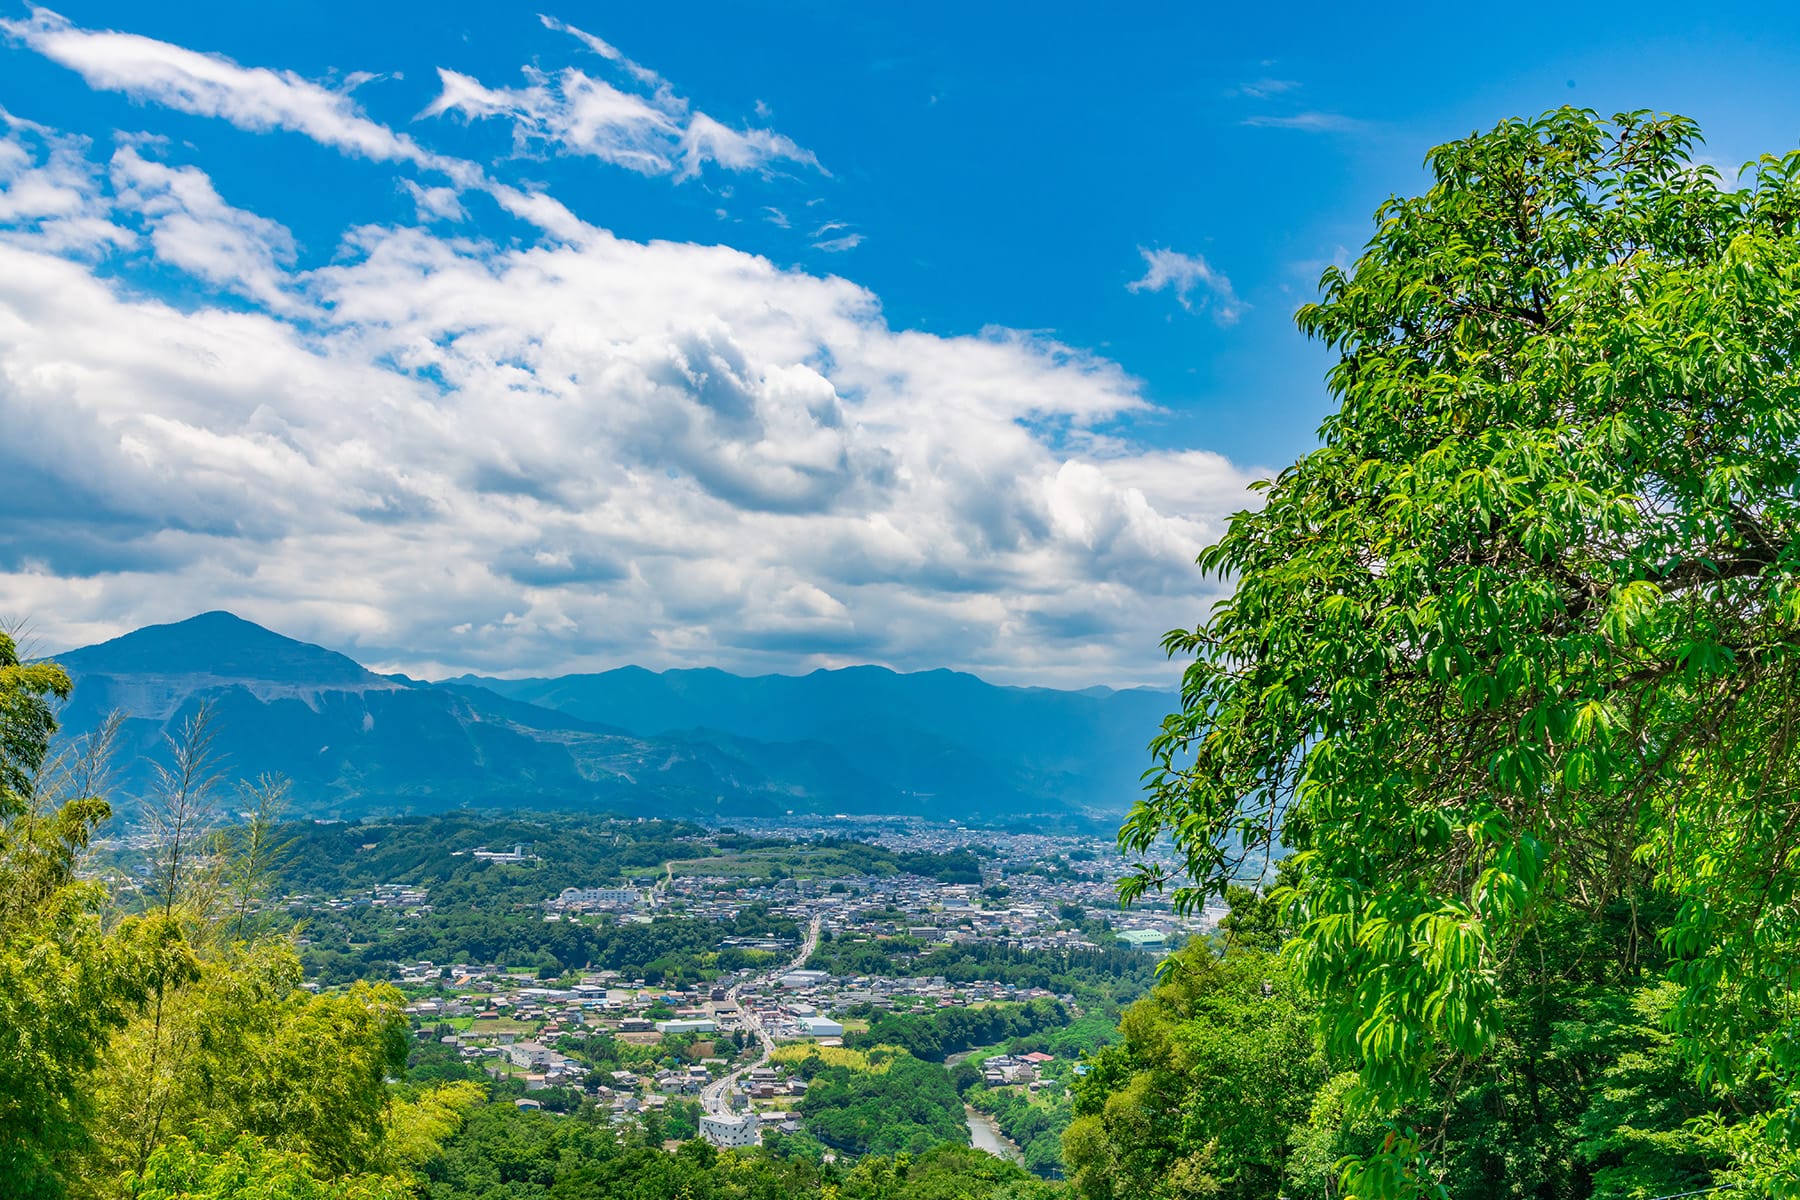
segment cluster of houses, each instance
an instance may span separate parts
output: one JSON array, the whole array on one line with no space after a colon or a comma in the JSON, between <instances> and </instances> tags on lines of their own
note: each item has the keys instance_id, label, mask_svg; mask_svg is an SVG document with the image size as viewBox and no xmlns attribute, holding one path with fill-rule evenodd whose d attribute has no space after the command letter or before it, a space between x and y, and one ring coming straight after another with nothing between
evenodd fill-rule
<instances>
[{"instance_id":1,"label":"cluster of houses","mask_svg":"<svg viewBox=\"0 0 1800 1200\"><path fill-rule=\"evenodd\" d=\"M983 1082L990 1087L1024 1084L1034 1092L1043 1083L1038 1074L1046 1064L1054 1061L1054 1056L1041 1052L1032 1052L1018 1055L997 1055L984 1058L982 1066Z\"/></svg>"},{"instance_id":2,"label":"cluster of houses","mask_svg":"<svg viewBox=\"0 0 1800 1200\"><path fill-rule=\"evenodd\" d=\"M397 982L431 992L408 1007L421 1030L458 1016L477 1019L471 1032L438 1033L463 1056L499 1073L522 1075L528 1092L550 1087L581 1087L622 1119L680 1096L693 1096L729 1068L724 1057L638 1075L622 1071L603 1081L554 1047L563 1035L605 1029L624 1041L648 1047L667 1037L729 1035L746 1030L751 1018L777 1040L809 1039L835 1045L846 1032L840 1014L862 1008L912 1010L1053 998L1072 1005L1071 996L990 981L968 982L905 974L904 949L894 975L835 976L820 970L797 969L728 997L729 979L681 988L652 988L609 972L588 973L573 987L545 987L493 964L404 964ZM1115 852L1099 840L923 827L876 839L901 851L982 848L983 883L950 885L913 875L767 880L686 875L569 888L544 900L545 920L649 921L672 908L686 917L732 922L745 907L758 904L803 926L818 917L832 938L908 938L926 955L939 945L986 942L1027 951L1088 949L1118 944L1156 953L1215 922L1217 913L1181 917L1166 908L1139 910L1121 922L1113 886L1098 862L1090 878L1073 867ZM751 1112L709 1116L702 1134L719 1146L754 1145L765 1127L799 1128L783 1100L804 1093L804 1082L760 1067L743 1075L729 1098ZM1044 1087L1041 1069L1049 1055L986 1058L981 1071L989 1086ZM368 895L343 901L429 912L423 889L383 884ZM730 935L719 946L791 955L794 938ZM470 852L491 862L529 861L527 847ZM482 1033L483 1019L521 1032ZM1094 934L1096 916L1118 925Z\"/></svg>"},{"instance_id":3,"label":"cluster of houses","mask_svg":"<svg viewBox=\"0 0 1800 1200\"><path fill-rule=\"evenodd\" d=\"M1018 1003L1038 999L1057 999L1069 1006L1075 1003L1070 994L991 981L951 982L944 977L833 976L821 971L800 971L781 976L778 991L747 991L743 997L747 1003L756 1003L774 1037L840 1038L844 1031L841 1023L822 1014L868 1006L877 1009L908 1008L915 1009L963 1007L990 1002Z\"/></svg>"}]
</instances>

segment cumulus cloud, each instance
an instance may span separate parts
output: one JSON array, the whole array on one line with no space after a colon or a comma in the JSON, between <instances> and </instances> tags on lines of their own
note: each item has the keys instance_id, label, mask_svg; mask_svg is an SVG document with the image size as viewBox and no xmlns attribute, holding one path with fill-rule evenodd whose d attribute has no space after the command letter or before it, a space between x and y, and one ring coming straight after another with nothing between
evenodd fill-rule
<instances>
[{"instance_id":1,"label":"cumulus cloud","mask_svg":"<svg viewBox=\"0 0 1800 1200\"><path fill-rule=\"evenodd\" d=\"M463 215L455 191L399 181L417 206L417 222L350 220L322 266L304 267L279 216L244 209L170 146L135 135L105 148L12 120L0 132L0 466L10 520L0 523L0 613L31 614L46 644L72 644L218 606L412 673L593 669L628 662L783 670L870 660L911 668L950 664L1021 682L1132 682L1165 677L1156 635L1205 607L1191 563L1255 474L1210 453L1149 451L1130 442L1129 422L1150 406L1118 363L1043 336L998 328L951 338L891 326L868 289L725 247L628 240L586 221L555 197L489 181L495 200L545 231L538 245L487 239ZM1217 279L1168 261L1157 285L1222 306ZM144 263L181 280L179 304L131 278ZM388 160L422 167L433 156L417 147ZM247 123L235 100L214 115Z\"/></svg>"},{"instance_id":2,"label":"cumulus cloud","mask_svg":"<svg viewBox=\"0 0 1800 1200\"><path fill-rule=\"evenodd\" d=\"M1146 272L1144 276L1127 284L1127 291L1138 292L1173 291L1182 307L1189 312L1210 311L1215 321L1222 325L1234 324L1247 306L1237 297L1230 279L1214 268L1199 254L1184 254L1166 249L1149 249L1140 247L1139 251L1145 262Z\"/></svg>"},{"instance_id":3,"label":"cumulus cloud","mask_svg":"<svg viewBox=\"0 0 1800 1200\"><path fill-rule=\"evenodd\" d=\"M281 311L295 307L283 268L296 259L293 235L277 222L225 204L206 175L194 167L173 168L141 156L135 146L124 145L114 154L109 168L119 208L137 214L149 225L151 245L158 259L199 279Z\"/></svg>"}]
</instances>

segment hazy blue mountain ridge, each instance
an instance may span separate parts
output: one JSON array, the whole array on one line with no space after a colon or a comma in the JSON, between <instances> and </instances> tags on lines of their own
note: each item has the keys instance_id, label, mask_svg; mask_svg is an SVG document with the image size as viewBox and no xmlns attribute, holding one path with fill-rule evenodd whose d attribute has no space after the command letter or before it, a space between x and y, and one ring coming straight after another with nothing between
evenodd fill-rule
<instances>
[{"instance_id":1,"label":"hazy blue mountain ridge","mask_svg":"<svg viewBox=\"0 0 1800 1200\"><path fill-rule=\"evenodd\" d=\"M375 674L345 655L277 634L227 613L210 613L53 656L75 676L77 691L61 716L68 733L85 733L116 709L126 715L115 790L126 810L153 785L153 762L166 755L166 737L205 702L213 707L219 759L232 778L279 772L291 779L301 811L343 816L476 805L579 806L650 815L763 815L783 813L888 812L974 820L1122 810L1134 795L1146 743L1172 698L1159 693L1005 688L947 670L904 675L876 667L747 678L716 670L652 672L640 668L539 680L461 679L432 683Z\"/></svg>"},{"instance_id":2,"label":"hazy blue mountain ridge","mask_svg":"<svg viewBox=\"0 0 1800 1200\"><path fill-rule=\"evenodd\" d=\"M695 727L763 741L817 740L859 761L880 763L883 775L904 792L941 797L955 803L993 801L1009 809L1054 796L1065 806L1122 809L1135 794L1139 774L1147 764L1145 747L1174 701L1173 695L1149 689L1064 691L991 685L971 674L942 670L905 674L867 666L793 676L742 677L715 669L673 670L659 673L632 666L598 674L517 680L469 679L497 692L647 737Z\"/></svg>"}]
</instances>

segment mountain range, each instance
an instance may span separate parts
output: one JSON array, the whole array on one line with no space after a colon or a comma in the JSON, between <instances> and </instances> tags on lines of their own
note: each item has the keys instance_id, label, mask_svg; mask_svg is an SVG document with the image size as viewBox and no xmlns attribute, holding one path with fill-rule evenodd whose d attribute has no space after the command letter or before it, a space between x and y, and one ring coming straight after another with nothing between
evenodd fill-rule
<instances>
[{"instance_id":1,"label":"mountain range","mask_svg":"<svg viewBox=\"0 0 1800 1200\"><path fill-rule=\"evenodd\" d=\"M281 635L228 613L212 612L53 656L75 679L75 692L60 714L66 734L82 735L117 710L123 717L113 792L127 812L154 788L154 762L167 760L167 739L204 704L212 709L216 761L228 777L286 776L298 811L326 817L471 806L597 807L636 815L755 816L794 813L889 813L997 824L1035 817L1116 819L1135 797L1149 742L1175 696L1151 689L1067 691L999 686L948 669L904 674L873 666L749 678L714 669L651 671L633 666L596 674L531 679L461 678L434 683L372 672L343 654Z\"/></svg>"}]
</instances>

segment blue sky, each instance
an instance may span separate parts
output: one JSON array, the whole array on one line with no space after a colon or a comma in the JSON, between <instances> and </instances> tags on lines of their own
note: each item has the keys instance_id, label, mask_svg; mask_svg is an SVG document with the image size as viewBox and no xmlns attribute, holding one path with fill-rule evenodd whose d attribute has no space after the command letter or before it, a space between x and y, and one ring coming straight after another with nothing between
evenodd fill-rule
<instances>
[{"instance_id":1,"label":"blue sky","mask_svg":"<svg viewBox=\"0 0 1800 1200\"><path fill-rule=\"evenodd\" d=\"M1721 167L1800 142L1800 23L1782 8L1577 8L1525 21L1486 8L1134 5L1125 16L1085 6L582 6L505 12L493 5L63 4L52 11L0 4L0 269L0 414L18 432L0 467L38 487L9 489L0 550L0 606L63 645L218 606L410 671L546 671L637 663L783 671L858 661L965 667L999 679L1078 684L1166 679L1157 634L1199 614L1213 595L1188 564L1256 475L1305 453L1324 408L1325 355L1292 330L1324 264L1352 259L1385 195L1419 189L1425 148L1503 117L1564 104L1680 110L1701 119Z\"/></svg>"}]
</instances>

